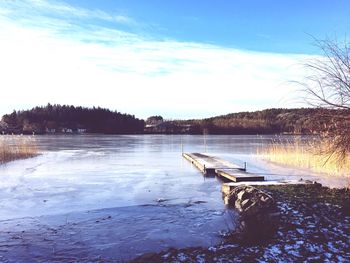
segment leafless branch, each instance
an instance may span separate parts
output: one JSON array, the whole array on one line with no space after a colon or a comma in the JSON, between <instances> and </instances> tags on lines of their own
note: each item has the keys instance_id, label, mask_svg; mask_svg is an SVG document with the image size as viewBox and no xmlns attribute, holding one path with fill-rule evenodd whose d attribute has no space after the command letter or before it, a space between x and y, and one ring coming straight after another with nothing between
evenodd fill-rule
<instances>
[{"instance_id":1,"label":"leafless branch","mask_svg":"<svg viewBox=\"0 0 350 263\"><path fill-rule=\"evenodd\" d=\"M320 48L323 53L321 57L311 59L303 65L308 73L303 82L297 82L301 85L303 92L307 95L305 99L309 104L315 107L337 109L340 111L334 111L334 116L323 116L331 122L328 126L327 130L325 134L332 139L332 146L329 153L331 155L336 154L339 158L344 159L350 152L350 47L350 43L345 42L341 43L335 40L330 39L320 40L314 38L316 46Z\"/></svg>"}]
</instances>

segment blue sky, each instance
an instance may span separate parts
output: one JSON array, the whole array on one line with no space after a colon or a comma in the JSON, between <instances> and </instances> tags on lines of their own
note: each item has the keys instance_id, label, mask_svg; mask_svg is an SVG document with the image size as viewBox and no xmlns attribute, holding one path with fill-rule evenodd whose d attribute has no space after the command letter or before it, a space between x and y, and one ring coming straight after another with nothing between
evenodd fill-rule
<instances>
[{"instance_id":1,"label":"blue sky","mask_svg":"<svg viewBox=\"0 0 350 263\"><path fill-rule=\"evenodd\" d=\"M184 0L171 0L167 1L161 0L138 1L134 0L124 1L103 1L70 1L73 5L91 9L98 9L107 12L115 12L130 17L150 27L143 29L139 28L134 31L143 33L151 37L162 39L175 39L181 41L189 41L213 44L250 50L287 53L312 53L319 52L312 45L311 35L317 38L323 38L328 35L332 36L337 35L342 36L349 31L350 19L350 2L346 0L308 0L304 1L292 0L277 1L273 0L247 0L192 1Z\"/></svg>"},{"instance_id":2,"label":"blue sky","mask_svg":"<svg viewBox=\"0 0 350 263\"><path fill-rule=\"evenodd\" d=\"M299 67L303 60L320 55L311 37L322 38L328 37L342 39L349 33L350 17L350 1L317 0L301 1L162 1L158 0L138 1L90 1L16 0L18 1L0 1L0 66L3 76L0 80L1 94L0 115L19 109L52 103L107 107L144 118L151 115L160 114L167 118L190 118L211 116L233 112L278 107L288 107L303 106L294 87L289 80L300 80L305 72Z\"/></svg>"}]
</instances>

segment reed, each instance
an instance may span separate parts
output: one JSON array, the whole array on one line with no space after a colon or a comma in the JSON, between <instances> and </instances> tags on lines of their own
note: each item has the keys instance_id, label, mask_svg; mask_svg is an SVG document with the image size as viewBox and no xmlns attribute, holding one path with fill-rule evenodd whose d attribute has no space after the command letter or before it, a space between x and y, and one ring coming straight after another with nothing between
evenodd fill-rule
<instances>
[{"instance_id":1,"label":"reed","mask_svg":"<svg viewBox=\"0 0 350 263\"><path fill-rule=\"evenodd\" d=\"M11 135L13 136L0 136L0 164L3 163L8 162L19 159L23 159L33 157L39 154L36 144L35 138L27 136Z\"/></svg>"},{"instance_id":2,"label":"reed","mask_svg":"<svg viewBox=\"0 0 350 263\"><path fill-rule=\"evenodd\" d=\"M284 141L282 142L277 140L259 150L258 154L267 160L276 163L310 170L315 172L329 175L346 176L350 176L350 157L349 155L344 158L335 154L331 154L332 141L328 139L317 139L305 142L300 140Z\"/></svg>"}]
</instances>

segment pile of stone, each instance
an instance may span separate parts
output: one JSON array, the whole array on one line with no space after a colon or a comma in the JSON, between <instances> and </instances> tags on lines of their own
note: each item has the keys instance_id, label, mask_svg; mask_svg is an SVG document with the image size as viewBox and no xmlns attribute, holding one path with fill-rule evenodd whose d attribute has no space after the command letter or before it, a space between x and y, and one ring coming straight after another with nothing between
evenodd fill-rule
<instances>
[{"instance_id":1,"label":"pile of stone","mask_svg":"<svg viewBox=\"0 0 350 263\"><path fill-rule=\"evenodd\" d=\"M228 193L224 193L224 197L225 203L234 208L239 212L239 216L237 220L237 231L235 234L245 241L249 242L262 241L272 236L276 231L278 225L279 215L275 201L269 194L256 188L251 186L244 185L242 186L238 186L234 188Z\"/></svg>"}]
</instances>

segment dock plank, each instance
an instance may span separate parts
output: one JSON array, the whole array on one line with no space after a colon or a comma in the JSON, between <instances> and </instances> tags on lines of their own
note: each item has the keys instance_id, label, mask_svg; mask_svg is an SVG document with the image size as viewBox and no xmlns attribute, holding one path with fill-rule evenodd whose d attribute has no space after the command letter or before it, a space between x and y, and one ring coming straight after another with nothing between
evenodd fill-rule
<instances>
[{"instance_id":1,"label":"dock plank","mask_svg":"<svg viewBox=\"0 0 350 263\"><path fill-rule=\"evenodd\" d=\"M229 180L234 182L251 181L264 181L264 176L258 175L253 174L246 172L245 168L240 167L237 165L214 156L210 156L205 154L197 153L182 153L183 157L189 161L200 170L203 174L208 175L212 174L223 177Z\"/></svg>"},{"instance_id":2,"label":"dock plank","mask_svg":"<svg viewBox=\"0 0 350 263\"><path fill-rule=\"evenodd\" d=\"M219 168L232 169L243 169L238 166L213 156L206 155L199 153L183 153L183 157L189 161L197 167L202 173L207 174L215 173L215 170Z\"/></svg>"},{"instance_id":3,"label":"dock plank","mask_svg":"<svg viewBox=\"0 0 350 263\"><path fill-rule=\"evenodd\" d=\"M264 176L254 174L244 171L229 169L216 169L217 176L218 175L224 177L234 182L238 182L255 181L264 181Z\"/></svg>"}]
</instances>

